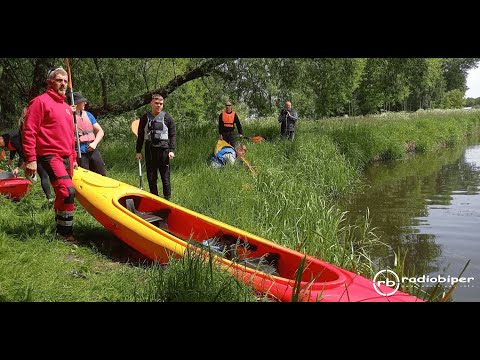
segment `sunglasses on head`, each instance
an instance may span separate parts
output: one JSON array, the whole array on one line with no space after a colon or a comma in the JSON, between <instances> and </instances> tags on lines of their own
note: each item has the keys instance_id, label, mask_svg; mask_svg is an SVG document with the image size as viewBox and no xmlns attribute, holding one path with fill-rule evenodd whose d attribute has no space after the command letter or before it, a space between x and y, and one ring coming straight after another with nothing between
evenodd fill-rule
<instances>
[{"instance_id":1,"label":"sunglasses on head","mask_svg":"<svg viewBox=\"0 0 480 360\"><path fill-rule=\"evenodd\" d=\"M47 79L50 79L52 74L53 73L58 70L61 69L63 70L63 67L53 67L49 69L47 75Z\"/></svg>"}]
</instances>

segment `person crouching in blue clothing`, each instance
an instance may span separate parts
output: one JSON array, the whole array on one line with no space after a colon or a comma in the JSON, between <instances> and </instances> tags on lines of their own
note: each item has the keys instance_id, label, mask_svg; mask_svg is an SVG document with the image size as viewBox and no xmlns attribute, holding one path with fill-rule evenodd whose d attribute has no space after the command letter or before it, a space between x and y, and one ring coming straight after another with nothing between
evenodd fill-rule
<instances>
[{"instance_id":1,"label":"person crouching in blue clothing","mask_svg":"<svg viewBox=\"0 0 480 360\"><path fill-rule=\"evenodd\" d=\"M234 165L235 161L238 157L244 156L246 150L246 146L242 144L238 144L234 149L230 144L223 140L218 140L215 152L211 159L211 163L212 167L216 168L220 168L228 164Z\"/></svg>"}]
</instances>

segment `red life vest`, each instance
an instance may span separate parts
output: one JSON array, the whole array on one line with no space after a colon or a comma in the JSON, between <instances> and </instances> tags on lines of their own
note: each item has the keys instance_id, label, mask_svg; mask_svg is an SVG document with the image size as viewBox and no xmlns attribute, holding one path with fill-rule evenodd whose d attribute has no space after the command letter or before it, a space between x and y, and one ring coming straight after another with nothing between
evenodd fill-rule
<instances>
[{"instance_id":1,"label":"red life vest","mask_svg":"<svg viewBox=\"0 0 480 360\"><path fill-rule=\"evenodd\" d=\"M79 139L81 143L86 142L90 142L95 140L95 136L92 123L91 122L86 113L86 112L82 111L81 116L75 115L76 116L78 131Z\"/></svg>"},{"instance_id":2,"label":"red life vest","mask_svg":"<svg viewBox=\"0 0 480 360\"><path fill-rule=\"evenodd\" d=\"M234 124L235 112L233 111L230 113L225 112L227 111L223 111L222 114L222 120L225 128L233 128L234 126Z\"/></svg>"}]
</instances>

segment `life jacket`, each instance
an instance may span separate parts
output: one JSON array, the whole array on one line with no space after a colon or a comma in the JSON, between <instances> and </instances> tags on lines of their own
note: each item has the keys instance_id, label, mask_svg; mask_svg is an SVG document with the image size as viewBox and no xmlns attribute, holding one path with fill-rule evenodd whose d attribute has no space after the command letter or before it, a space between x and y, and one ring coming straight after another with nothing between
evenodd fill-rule
<instances>
[{"instance_id":1,"label":"life jacket","mask_svg":"<svg viewBox=\"0 0 480 360\"><path fill-rule=\"evenodd\" d=\"M233 111L230 113L225 112L227 111L223 111L222 114L222 120L225 128L232 128L233 130L234 124L235 112Z\"/></svg>"},{"instance_id":2,"label":"life jacket","mask_svg":"<svg viewBox=\"0 0 480 360\"><path fill-rule=\"evenodd\" d=\"M211 160L213 166L217 167L219 167L215 165L223 166L226 165L227 161L227 157L234 160L236 157L236 153L234 148L229 144L223 140L218 140L214 151L214 155Z\"/></svg>"},{"instance_id":3,"label":"life jacket","mask_svg":"<svg viewBox=\"0 0 480 360\"><path fill-rule=\"evenodd\" d=\"M79 116L75 114L77 123L79 139L81 143L87 142L91 142L95 140L95 136L93 126L86 112L82 111L80 116Z\"/></svg>"},{"instance_id":4,"label":"life jacket","mask_svg":"<svg viewBox=\"0 0 480 360\"><path fill-rule=\"evenodd\" d=\"M164 122L164 118L166 113L162 111L155 117L149 112L147 112L147 123L145 129L146 138L150 141L151 146L157 147L161 146L161 141L168 141L169 137L168 136L168 128Z\"/></svg>"}]
</instances>

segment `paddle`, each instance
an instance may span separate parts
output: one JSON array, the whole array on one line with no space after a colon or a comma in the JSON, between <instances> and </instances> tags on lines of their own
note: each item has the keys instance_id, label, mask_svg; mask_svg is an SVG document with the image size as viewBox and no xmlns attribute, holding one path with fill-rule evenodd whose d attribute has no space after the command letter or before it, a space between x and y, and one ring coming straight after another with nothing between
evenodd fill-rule
<instances>
[{"instance_id":1,"label":"paddle","mask_svg":"<svg viewBox=\"0 0 480 360\"><path fill-rule=\"evenodd\" d=\"M138 162L139 168L139 173L140 185L140 189L143 190L142 176L142 172L141 161L139 158Z\"/></svg>"},{"instance_id":2,"label":"paddle","mask_svg":"<svg viewBox=\"0 0 480 360\"><path fill-rule=\"evenodd\" d=\"M138 136L138 133L139 119L137 119L132 122L131 127L132 132L137 136ZM139 168L139 169L140 189L143 190L142 173L141 161L139 158L138 162Z\"/></svg>"},{"instance_id":3,"label":"paddle","mask_svg":"<svg viewBox=\"0 0 480 360\"><path fill-rule=\"evenodd\" d=\"M138 131L139 121L141 120L137 119L133 121L131 125L131 129L133 133L137 136L138 136Z\"/></svg>"},{"instance_id":4,"label":"paddle","mask_svg":"<svg viewBox=\"0 0 480 360\"><path fill-rule=\"evenodd\" d=\"M70 90L71 101L72 107L74 104L73 89L72 80L69 62L68 58L65 58L68 71L68 87ZM78 152L78 158L81 159L81 155L80 144L78 129L75 112L72 113L75 127L75 131L77 144Z\"/></svg>"},{"instance_id":5,"label":"paddle","mask_svg":"<svg viewBox=\"0 0 480 360\"><path fill-rule=\"evenodd\" d=\"M253 142L253 143L257 143L266 140L261 136L255 136L253 137L243 136L243 139L249 140Z\"/></svg>"},{"instance_id":6,"label":"paddle","mask_svg":"<svg viewBox=\"0 0 480 360\"><path fill-rule=\"evenodd\" d=\"M248 168L252 173L255 177L257 174L255 170L251 165L244 157L245 156L241 156L238 158L242 160L242 161Z\"/></svg>"},{"instance_id":7,"label":"paddle","mask_svg":"<svg viewBox=\"0 0 480 360\"><path fill-rule=\"evenodd\" d=\"M239 158L244 163L254 176L258 175L257 174L256 170L252 167L250 163L244 158L246 151L246 146L242 145L239 145L244 147L239 149L239 148L238 144L236 149L237 158ZM253 138L244 137L244 139L249 139L253 141L254 142L259 142L264 140L261 136L257 136ZM256 139L255 141L252 139Z\"/></svg>"}]
</instances>

